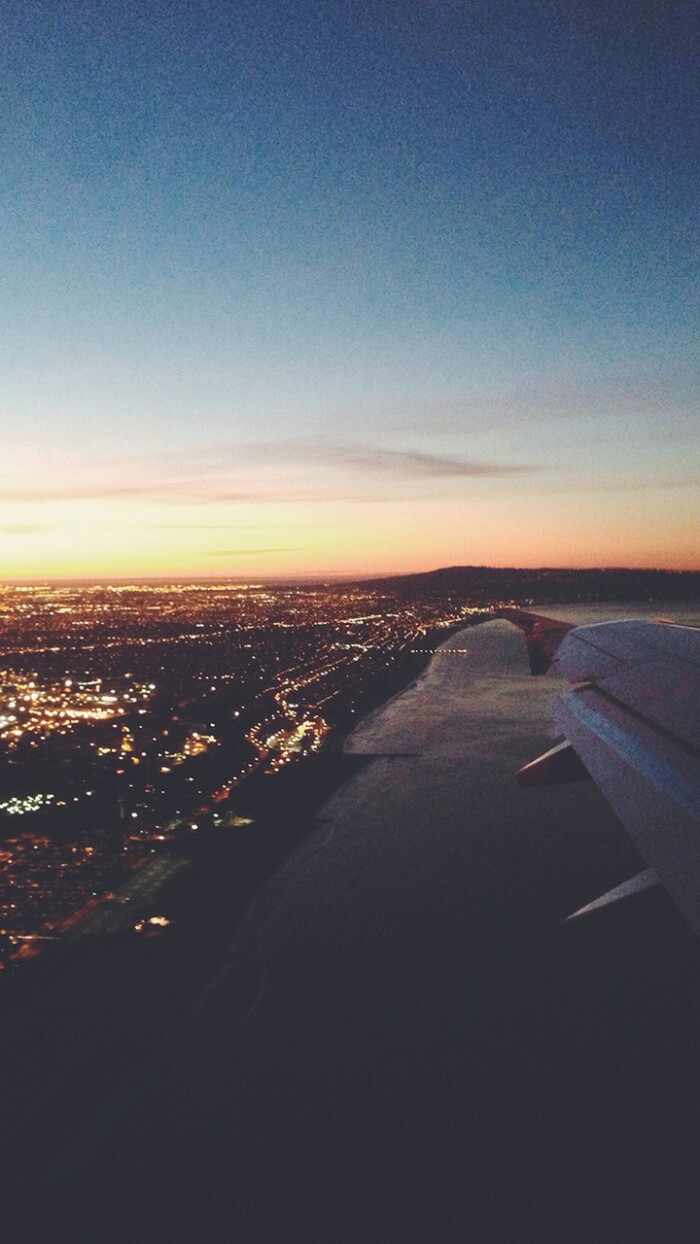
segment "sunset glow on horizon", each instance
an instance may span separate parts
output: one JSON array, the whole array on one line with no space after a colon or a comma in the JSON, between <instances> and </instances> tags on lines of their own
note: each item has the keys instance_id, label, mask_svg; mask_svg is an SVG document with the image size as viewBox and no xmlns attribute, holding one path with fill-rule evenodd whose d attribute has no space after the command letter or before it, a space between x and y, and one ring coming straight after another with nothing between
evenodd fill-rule
<instances>
[{"instance_id":1,"label":"sunset glow on horizon","mask_svg":"<svg viewBox=\"0 0 700 1244\"><path fill-rule=\"evenodd\" d=\"M344 3L232 6L208 0L185 6L39 3L8 15L2 70L10 102L2 155L0 244L7 269L0 338L0 574L4 579L368 576L464 565L700 569L700 471L696 197L698 149L693 9L684 3L643 16L635 6L575 5L555 21L537 4L495 6L490 12L442 0L426 9L380 3L368 14Z\"/></svg>"},{"instance_id":2,"label":"sunset glow on horizon","mask_svg":"<svg viewBox=\"0 0 700 1244\"><path fill-rule=\"evenodd\" d=\"M688 537L676 530L658 530L646 541L646 557L639 556L638 532L625 530L624 514L619 516L619 526L605 531L605 513L587 514L584 504L575 515L565 496L555 508L550 499L546 515L537 511L536 499L514 505L512 500L477 503L426 501L410 510L403 501L366 504L360 516L350 502L327 502L315 506L316 522L311 521L305 507L271 507L264 516L258 507L245 507L246 520L239 526L227 522L219 507L184 508L174 518L171 507L145 504L68 503L53 508L49 525L5 530L6 579L170 577L241 578L359 576L408 573L459 564L524 567L623 567L698 570L692 513L688 514ZM7 556L14 545L17 558Z\"/></svg>"}]
</instances>

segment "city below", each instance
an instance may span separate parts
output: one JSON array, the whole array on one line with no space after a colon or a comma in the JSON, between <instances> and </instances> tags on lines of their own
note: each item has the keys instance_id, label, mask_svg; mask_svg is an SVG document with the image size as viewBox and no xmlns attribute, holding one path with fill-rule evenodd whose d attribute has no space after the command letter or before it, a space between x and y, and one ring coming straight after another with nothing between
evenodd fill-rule
<instances>
[{"instance_id":1,"label":"city below","mask_svg":"<svg viewBox=\"0 0 700 1244\"><path fill-rule=\"evenodd\" d=\"M698 575L644 571L508 571L469 567L350 585L278 585L224 582L5 583L0 589L3 642L0 663L0 963L7 981L21 968L67 940L111 932L157 937L171 922L157 910L157 897L200 848L245 831L255 833L259 811L270 806L270 787L289 769L322 752L332 755L356 720L417 675L446 635L506 606L589 599L691 599L698 594Z\"/></svg>"},{"instance_id":2,"label":"city below","mask_svg":"<svg viewBox=\"0 0 700 1244\"><path fill-rule=\"evenodd\" d=\"M539 748L556 683L533 684L522 639L506 621L520 609L570 621L640 615L698 623L700 574L633 570L537 571L455 567L424 574L343 584L182 581L8 583L0 585L0 1042L3 1058L4 1148L0 1145L0 1194L18 1241L221 1240L306 1239L346 1244L398 1235L382 1220L376 1234L346 1210L377 1175L401 1221L400 1238L463 1239L464 1167L476 1161L473 1188L496 1188L502 1167L501 1137L512 1134L532 1221L551 1210L552 1162L566 1214L569 1171L589 1171L585 1193L615 1167L619 1097L607 1095L608 1078L646 1106L649 1066L662 1104L644 1133L655 1140L665 1115L664 1092L676 1094L689 1127L697 1117L697 1024L685 1022L691 1005L700 1016L696 943L661 902L624 937L559 937L561 918L639 869L633 850L592 782L525 799L513 775ZM410 1234L413 1197L433 1208L433 1192L459 1227ZM556 1168L559 1136L591 1137L591 1157ZM515 1238L523 1216L519 1201L502 1236L476 1230L480 1238ZM556 1144L530 1134L537 1112L550 1120ZM642 1055L622 1078L628 1030ZM634 1153L635 1112L619 1152ZM393 719L387 751L373 733Z\"/></svg>"}]
</instances>

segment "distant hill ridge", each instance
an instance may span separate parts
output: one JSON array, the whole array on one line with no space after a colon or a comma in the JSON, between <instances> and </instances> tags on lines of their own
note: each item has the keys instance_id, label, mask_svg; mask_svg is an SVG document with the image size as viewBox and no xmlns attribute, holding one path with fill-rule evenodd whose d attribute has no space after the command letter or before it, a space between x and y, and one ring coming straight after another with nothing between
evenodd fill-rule
<instances>
[{"instance_id":1,"label":"distant hill ridge","mask_svg":"<svg viewBox=\"0 0 700 1244\"><path fill-rule=\"evenodd\" d=\"M642 600L659 601L700 601L700 571L677 571L617 568L565 569L549 568L527 569L478 566L452 566L427 572L391 576L362 581L361 587L394 592L399 599L444 597L484 604L493 600L525 600L535 603Z\"/></svg>"}]
</instances>

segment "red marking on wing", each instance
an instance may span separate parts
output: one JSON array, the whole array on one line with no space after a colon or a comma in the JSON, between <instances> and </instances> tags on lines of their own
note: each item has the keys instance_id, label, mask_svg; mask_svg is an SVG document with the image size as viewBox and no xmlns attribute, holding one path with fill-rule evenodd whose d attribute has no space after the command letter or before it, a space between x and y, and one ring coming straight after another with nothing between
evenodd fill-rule
<instances>
[{"instance_id":1,"label":"red marking on wing","mask_svg":"<svg viewBox=\"0 0 700 1244\"><path fill-rule=\"evenodd\" d=\"M565 635L574 628L574 624L538 615L514 607L500 609L496 615L509 621L523 631L530 664L531 672L536 676L547 672Z\"/></svg>"}]
</instances>

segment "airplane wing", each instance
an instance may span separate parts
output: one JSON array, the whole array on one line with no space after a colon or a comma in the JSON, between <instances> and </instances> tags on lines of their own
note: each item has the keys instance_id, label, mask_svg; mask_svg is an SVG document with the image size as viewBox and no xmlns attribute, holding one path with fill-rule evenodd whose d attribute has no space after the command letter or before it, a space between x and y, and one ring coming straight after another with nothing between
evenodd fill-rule
<instances>
[{"instance_id":1,"label":"airplane wing","mask_svg":"<svg viewBox=\"0 0 700 1244\"><path fill-rule=\"evenodd\" d=\"M578 627L557 634L554 621L524 614L509 618L531 636L546 635L549 624L555 666L574 687L556 698L553 718L567 741L522 769L518 776L521 786L575 780L589 773L606 797L651 868L574 915L624 897L660 880L695 934L700 936L700 629L641 621L621 621Z\"/></svg>"}]
</instances>

